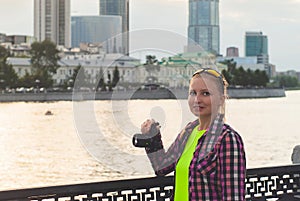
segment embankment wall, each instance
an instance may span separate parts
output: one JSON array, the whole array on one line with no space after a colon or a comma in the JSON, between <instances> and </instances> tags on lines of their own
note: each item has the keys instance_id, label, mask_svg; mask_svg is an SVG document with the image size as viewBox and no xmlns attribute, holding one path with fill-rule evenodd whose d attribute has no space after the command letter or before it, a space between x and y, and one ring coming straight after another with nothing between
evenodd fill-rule
<instances>
[{"instance_id":1,"label":"embankment wall","mask_svg":"<svg viewBox=\"0 0 300 201\"><path fill-rule=\"evenodd\" d=\"M172 89L168 90L164 89L165 90L157 90L149 91L139 90L141 91L133 90L120 91L106 92L75 92L65 92L31 93L26 93L4 94L0 94L0 102L33 101L43 102L44 101L70 101L75 100L79 101L86 100L118 100L141 99L187 99L188 95L187 89ZM228 92L229 98L233 99L242 98L258 98L281 97L285 97L285 90L276 88L277 89L229 89Z\"/></svg>"}]
</instances>

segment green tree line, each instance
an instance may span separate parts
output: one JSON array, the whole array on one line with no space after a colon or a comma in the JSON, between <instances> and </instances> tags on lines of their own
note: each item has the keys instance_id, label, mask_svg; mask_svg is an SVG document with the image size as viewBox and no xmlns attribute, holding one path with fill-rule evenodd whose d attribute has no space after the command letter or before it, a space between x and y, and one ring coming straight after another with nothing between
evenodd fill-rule
<instances>
[{"instance_id":1,"label":"green tree line","mask_svg":"<svg viewBox=\"0 0 300 201\"><path fill-rule=\"evenodd\" d=\"M231 87L238 87L236 86L243 87L295 87L299 86L298 78L296 77L284 75L279 75L275 77L269 78L265 70L253 70L255 71L248 69L246 70L241 66L237 68L236 63L231 60L226 60L222 63L227 66L227 70L222 70L222 73L227 81Z\"/></svg>"},{"instance_id":2,"label":"green tree line","mask_svg":"<svg viewBox=\"0 0 300 201\"><path fill-rule=\"evenodd\" d=\"M31 57L30 61L32 66L32 72L26 72L25 76L19 78L11 65L7 63L7 59L10 55L8 50L1 46L0 47L0 71L1 89L6 88L27 87L40 86L48 88L53 85L52 75L56 73L56 71L59 67L58 62L60 58L58 55L59 51L56 49L56 45L50 41L46 40L40 43L35 41L31 46L31 50L30 51Z\"/></svg>"}]
</instances>

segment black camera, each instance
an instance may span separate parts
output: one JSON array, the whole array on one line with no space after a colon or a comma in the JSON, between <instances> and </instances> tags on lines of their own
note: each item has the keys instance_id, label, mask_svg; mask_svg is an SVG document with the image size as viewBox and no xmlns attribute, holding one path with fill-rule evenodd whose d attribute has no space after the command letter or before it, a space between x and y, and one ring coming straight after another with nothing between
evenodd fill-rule
<instances>
[{"instance_id":1,"label":"black camera","mask_svg":"<svg viewBox=\"0 0 300 201\"><path fill-rule=\"evenodd\" d=\"M158 135L160 132L157 126L159 126L159 124L160 123L156 122L151 125L149 133L145 134L135 134L132 139L132 142L135 147L149 147L154 142L158 140L157 138L160 138L160 135Z\"/></svg>"}]
</instances>

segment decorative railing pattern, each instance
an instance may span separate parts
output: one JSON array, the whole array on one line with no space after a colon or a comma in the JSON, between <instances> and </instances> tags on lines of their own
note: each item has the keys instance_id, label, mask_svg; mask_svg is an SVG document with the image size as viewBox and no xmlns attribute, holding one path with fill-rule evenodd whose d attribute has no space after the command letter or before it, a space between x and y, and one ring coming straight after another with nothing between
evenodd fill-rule
<instances>
[{"instance_id":1,"label":"decorative railing pattern","mask_svg":"<svg viewBox=\"0 0 300 201\"><path fill-rule=\"evenodd\" d=\"M68 185L47 187L27 189L4 191L0 191L0 200L11 201L42 201L49 200L60 201L165 201L170 200L173 188L173 176L168 176L166 177L156 177L115 181L102 182ZM288 166L283 166L263 168L247 169L246 188L246 201L265 201L271 199L285 200L287 201L300 200L297 196L300 195L300 165L292 165Z\"/></svg>"},{"instance_id":2,"label":"decorative railing pattern","mask_svg":"<svg viewBox=\"0 0 300 201\"><path fill-rule=\"evenodd\" d=\"M265 200L273 198L279 198L279 200L288 200L286 201L298 200L300 201L300 165L294 165L290 166L283 166L266 168L252 169L247 170L246 187L246 200Z\"/></svg>"}]
</instances>

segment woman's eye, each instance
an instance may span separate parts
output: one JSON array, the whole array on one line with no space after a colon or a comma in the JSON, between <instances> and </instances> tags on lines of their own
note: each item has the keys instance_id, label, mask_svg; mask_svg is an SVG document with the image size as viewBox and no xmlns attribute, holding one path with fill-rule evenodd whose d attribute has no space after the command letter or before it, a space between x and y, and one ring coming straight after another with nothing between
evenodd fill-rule
<instances>
[{"instance_id":1,"label":"woman's eye","mask_svg":"<svg viewBox=\"0 0 300 201\"><path fill-rule=\"evenodd\" d=\"M203 92L202 94L205 96L210 96L210 93L208 92Z\"/></svg>"},{"instance_id":2,"label":"woman's eye","mask_svg":"<svg viewBox=\"0 0 300 201\"><path fill-rule=\"evenodd\" d=\"M196 96L196 92L194 91L190 91L189 95L192 96Z\"/></svg>"}]
</instances>

